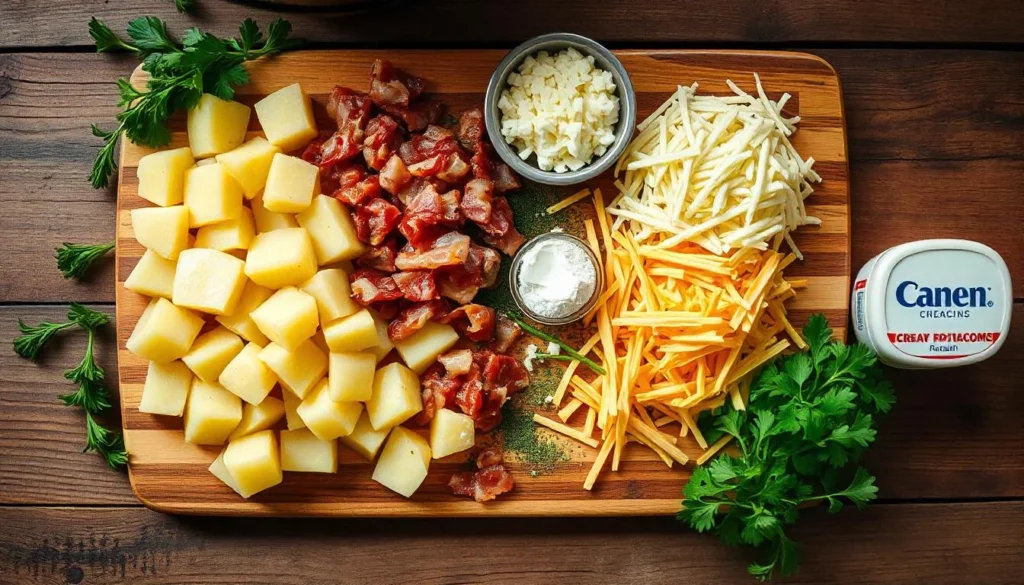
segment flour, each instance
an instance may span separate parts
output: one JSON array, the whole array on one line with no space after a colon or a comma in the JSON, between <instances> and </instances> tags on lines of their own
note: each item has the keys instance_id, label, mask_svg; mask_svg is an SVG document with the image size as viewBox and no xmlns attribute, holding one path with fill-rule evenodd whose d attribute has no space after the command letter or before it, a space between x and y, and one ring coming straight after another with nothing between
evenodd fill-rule
<instances>
[{"instance_id":1,"label":"flour","mask_svg":"<svg viewBox=\"0 0 1024 585\"><path fill-rule=\"evenodd\" d=\"M592 297L595 291L597 280L596 270L591 258L578 242L569 238L549 238L534 244L524 255L518 274L519 292L523 301L532 311L541 316L555 319L567 317L580 310Z\"/></svg>"}]
</instances>

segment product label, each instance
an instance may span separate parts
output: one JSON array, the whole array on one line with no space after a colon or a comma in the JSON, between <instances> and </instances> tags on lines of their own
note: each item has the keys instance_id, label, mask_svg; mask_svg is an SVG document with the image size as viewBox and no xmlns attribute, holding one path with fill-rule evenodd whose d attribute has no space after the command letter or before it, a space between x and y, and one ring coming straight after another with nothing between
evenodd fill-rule
<instances>
[{"instance_id":1,"label":"product label","mask_svg":"<svg viewBox=\"0 0 1024 585\"><path fill-rule=\"evenodd\" d=\"M982 352L999 339L1005 302L1000 269L989 257L966 250L932 250L911 255L895 264L887 284L885 303L887 338L898 350L910 356L937 360L962 358Z\"/></svg>"},{"instance_id":2,"label":"product label","mask_svg":"<svg viewBox=\"0 0 1024 585\"><path fill-rule=\"evenodd\" d=\"M864 312L864 299L866 292L867 279L861 279L856 281L854 288L855 324L856 330L862 332L866 329L866 320Z\"/></svg>"}]
</instances>

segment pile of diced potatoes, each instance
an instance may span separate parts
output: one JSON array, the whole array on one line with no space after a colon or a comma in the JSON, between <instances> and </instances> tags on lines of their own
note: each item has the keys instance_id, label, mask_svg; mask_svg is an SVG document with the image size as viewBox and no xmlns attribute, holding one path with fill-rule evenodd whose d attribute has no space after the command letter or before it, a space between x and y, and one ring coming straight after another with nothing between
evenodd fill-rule
<instances>
[{"instance_id":1,"label":"pile of diced potatoes","mask_svg":"<svg viewBox=\"0 0 1024 585\"><path fill-rule=\"evenodd\" d=\"M401 425L423 409L419 375L458 340L454 329L434 322L412 336L393 345L382 320L350 299L350 261L364 252L345 204L320 193L318 167L290 154L318 135L309 99L298 83L281 89L254 105L265 136L245 140L251 108L206 94L187 117L189 146L146 155L138 162L139 195L156 206L131 210L133 232L146 251L124 284L126 288L152 298L125 345L133 353L150 361L139 410L153 415L184 416L184 440L192 444L225 446L209 470L244 498L280 483L285 471L335 473L338 465L338 441L369 461L377 460L372 479L409 498L423 482L431 461L474 446L473 420L464 414L446 411L434 418L428 440ZM401 359L378 366L395 347ZM283 400L271 395L279 385Z\"/></svg>"}]
</instances>

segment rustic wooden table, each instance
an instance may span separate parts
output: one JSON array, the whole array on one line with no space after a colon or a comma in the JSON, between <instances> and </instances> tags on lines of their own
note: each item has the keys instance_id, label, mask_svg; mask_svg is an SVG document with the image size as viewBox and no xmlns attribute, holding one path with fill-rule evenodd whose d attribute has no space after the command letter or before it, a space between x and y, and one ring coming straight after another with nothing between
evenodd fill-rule
<instances>
[{"instance_id":1,"label":"rustic wooden table","mask_svg":"<svg viewBox=\"0 0 1024 585\"><path fill-rule=\"evenodd\" d=\"M867 463L878 478L881 500L865 512L810 510L795 533L806 545L806 561L793 583L1021 583L1024 575L1024 64L1024 3L1020 0L938 3L926 0L636 0L576 1L420 0L361 15L289 14L296 30L319 47L503 47L551 29L581 32L618 47L740 47L808 50L829 60L839 72L847 111L852 188L854 267L891 245L927 236L979 239L1002 253L1014 277L1013 329L1001 354L983 364L950 371L896 372L899 401ZM55 399L67 387L59 373L80 356L84 339L72 335L36 366L9 351L18 316L32 322L62 318L67 301L79 300L113 313L113 266L108 262L87 285L64 282L55 268L51 252L61 241L97 242L114 236L114 190L95 191L84 181L98 142L88 134L89 122L109 123L116 110L114 80L135 66L129 57L93 55L85 25L93 14L121 30L131 17L150 13L167 19L177 32L194 23L227 36L246 15L265 22L273 14L220 0L202 0L195 20L175 14L171 0L4 0L0 2L0 374L0 584L202 583L347 584L434 583L561 583L569 579L595 584L745 583L745 553L683 530L672 518L358 521L179 518L148 511L133 498L124 474L111 473L93 456L81 455L82 419ZM116 380L112 334L100 349L104 365Z\"/></svg>"}]
</instances>

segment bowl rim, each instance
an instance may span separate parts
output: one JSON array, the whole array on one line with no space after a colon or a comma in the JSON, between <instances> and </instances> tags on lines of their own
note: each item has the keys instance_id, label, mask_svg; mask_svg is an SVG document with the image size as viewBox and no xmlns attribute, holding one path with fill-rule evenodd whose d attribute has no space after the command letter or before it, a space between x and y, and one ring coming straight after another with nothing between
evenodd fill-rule
<instances>
[{"instance_id":1,"label":"bowl rim","mask_svg":"<svg viewBox=\"0 0 1024 585\"><path fill-rule=\"evenodd\" d=\"M635 131L637 109L635 92L628 72L611 50L594 40L574 33L556 32L534 37L518 45L506 54L491 75L485 95L485 125L489 139L501 159L520 175L532 181L549 185L566 186L575 185L594 178L611 168L626 149ZM579 50L586 55L596 57L598 67L611 72L616 81L616 94L619 99L619 118L615 130L615 140L605 153L578 170L561 173L542 170L520 158L500 133L500 112L497 107L497 102L510 74L526 56L544 49L539 46L549 43L561 43Z\"/></svg>"}]
</instances>

